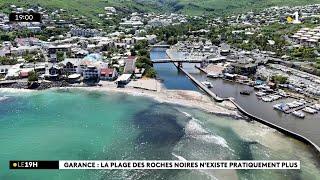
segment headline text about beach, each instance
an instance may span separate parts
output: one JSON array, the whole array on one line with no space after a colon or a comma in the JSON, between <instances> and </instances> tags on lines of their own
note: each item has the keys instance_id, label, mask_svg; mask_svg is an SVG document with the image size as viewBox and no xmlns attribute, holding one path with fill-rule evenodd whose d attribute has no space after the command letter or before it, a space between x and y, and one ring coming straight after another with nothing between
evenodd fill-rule
<instances>
[{"instance_id":1,"label":"headline text about beach","mask_svg":"<svg viewBox=\"0 0 320 180\"><path fill-rule=\"evenodd\" d=\"M300 169L300 161L86 161L75 161L59 161L59 169Z\"/></svg>"}]
</instances>

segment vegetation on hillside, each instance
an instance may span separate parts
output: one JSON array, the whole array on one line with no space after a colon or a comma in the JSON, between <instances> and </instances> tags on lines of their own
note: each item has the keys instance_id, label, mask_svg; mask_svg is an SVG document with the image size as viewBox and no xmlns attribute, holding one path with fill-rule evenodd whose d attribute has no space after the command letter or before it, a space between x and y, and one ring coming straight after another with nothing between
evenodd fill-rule
<instances>
[{"instance_id":1,"label":"vegetation on hillside","mask_svg":"<svg viewBox=\"0 0 320 180\"><path fill-rule=\"evenodd\" d=\"M196 1L186 0L89 0L91 1L83 0L9 0L0 0L0 8L9 12L8 7L12 4L18 5L24 7L40 5L50 10L59 9L61 8L67 10L72 14L79 14L87 16L95 20L97 19L97 14L103 13L105 6L113 6L120 12L126 13L137 12L177 12L189 15L202 15L206 14L213 15L219 15L243 12L260 9L273 6L290 6L320 3L320 0L310 0L306 1L294 0L283 1L279 0L257 1L253 0L200 0Z\"/></svg>"},{"instance_id":2,"label":"vegetation on hillside","mask_svg":"<svg viewBox=\"0 0 320 180\"><path fill-rule=\"evenodd\" d=\"M178 11L186 14L193 15L213 14L215 15L232 14L250 11L253 10L258 10L269 7L274 6L292 6L312 4L319 3L320 0L310 0L306 1L296 0L289 0L285 1L279 0L200 0L196 1L186 0L177 0L176 7L180 7Z\"/></svg>"}]
</instances>

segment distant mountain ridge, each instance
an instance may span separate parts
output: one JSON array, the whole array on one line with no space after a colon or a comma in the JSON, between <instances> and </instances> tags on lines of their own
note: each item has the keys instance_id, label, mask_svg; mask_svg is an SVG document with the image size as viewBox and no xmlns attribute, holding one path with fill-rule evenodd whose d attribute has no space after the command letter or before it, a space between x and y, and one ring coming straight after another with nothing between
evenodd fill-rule
<instances>
[{"instance_id":1,"label":"distant mountain ridge","mask_svg":"<svg viewBox=\"0 0 320 180\"><path fill-rule=\"evenodd\" d=\"M170 11L174 12L178 12L186 14L193 15L211 14L220 15L236 13L244 12L257 9L261 9L274 6L292 6L312 4L320 3L320 0L285 0L287 1L281 0L157 0L169 8ZM147 1L149 0L144 0Z\"/></svg>"},{"instance_id":2,"label":"distant mountain ridge","mask_svg":"<svg viewBox=\"0 0 320 180\"><path fill-rule=\"evenodd\" d=\"M95 15L104 11L103 7L108 6L112 6L121 11L130 13L135 11L140 12L170 12L181 13L191 15L201 15L206 14L221 15L242 12L274 6L290 6L311 4L320 3L320 0L307 0L303 1L299 0L285 0L287 1L279 0L88 0L18 0L0 0L0 8L3 9L8 8L12 4L26 6L35 5L33 6L39 5L48 8L62 8L67 10L85 15Z\"/></svg>"}]
</instances>

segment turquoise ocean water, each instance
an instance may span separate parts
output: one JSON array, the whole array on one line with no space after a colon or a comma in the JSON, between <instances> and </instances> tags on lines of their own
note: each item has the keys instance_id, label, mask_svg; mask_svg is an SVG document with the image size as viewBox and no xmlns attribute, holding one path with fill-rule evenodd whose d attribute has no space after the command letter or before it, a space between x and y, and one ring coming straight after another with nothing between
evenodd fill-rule
<instances>
[{"instance_id":1,"label":"turquoise ocean water","mask_svg":"<svg viewBox=\"0 0 320 180\"><path fill-rule=\"evenodd\" d=\"M259 124L206 113L200 110L156 102L150 99L117 93L105 93L74 90L48 90L39 92L7 91L0 90L0 180L43 179L55 180L60 179L166 179L304 179L320 179L319 161L306 145ZM243 170L239 171L229 170L110 170L8 170L8 160L148 160L176 160L180 159L195 160L301 160L302 170Z\"/></svg>"}]
</instances>

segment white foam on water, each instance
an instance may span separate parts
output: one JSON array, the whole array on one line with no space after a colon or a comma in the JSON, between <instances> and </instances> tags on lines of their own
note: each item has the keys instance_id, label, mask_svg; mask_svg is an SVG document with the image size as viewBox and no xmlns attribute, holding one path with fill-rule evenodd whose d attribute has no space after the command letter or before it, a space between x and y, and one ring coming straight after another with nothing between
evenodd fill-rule
<instances>
[{"instance_id":1,"label":"white foam on water","mask_svg":"<svg viewBox=\"0 0 320 180\"><path fill-rule=\"evenodd\" d=\"M225 139L220 136L208 135L201 135L197 137L197 139L210 143L214 143L222 146L223 147L227 148L231 150L233 149L230 149Z\"/></svg>"},{"instance_id":2,"label":"white foam on water","mask_svg":"<svg viewBox=\"0 0 320 180\"><path fill-rule=\"evenodd\" d=\"M191 137L195 139L209 143L213 143L229 149L229 150L233 151L228 145L227 141L222 137L211 133L205 129L202 126L200 121L194 118L192 118L187 124L185 127L185 133L187 137Z\"/></svg>"},{"instance_id":3,"label":"white foam on water","mask_svg":"<svg viewBox=\"0 0 320 180\"><path fill-rule=\"evenodd\" d=\"M182 113L187 117L191 117L193 116L188 113L183 111L179 111Z\"/></svg>"},{"instance_id":4,"label":"white foam on water","mask_svg":"<svg viewBox=\"0 0 320 180\"><path fill-rule=\"evenodd\" d=\"M186 124L185 129L185 131L186 135L190 136L195 135L203 134L207 134L210 133L201 126L201 122L198 120L194 118L193 118Z\"/></svg>"},{"instance_id":5,"label":"white foam on water","mask_svg":"<svg viewBox=\"0 0 320 180\"><path fill-rule=\"evenodd\" d=\"M179 160L182 161L187 161L184 157L177 155L174 153L170 153Z\"/></svg>"},{"instance_id":6,"label":"white foam on water","mask_svg":"<svg viewBox=\"0 0 320 180\"><path fill-rule=\"evenodd\" d=\"M5 96L1 96L3 97L0 97L0 102L5 100L9 98L10 97Z\"/></svg>"},{"instance_id":7,"label":"white foam on water","mask_svg":"<svg viewBox=\"0 0 320 180\"><path fill-rule=\"evenodd\" d=\"M28 89L24 89L10 88L0 88L0 93L23 93L30 92L34 92L36 91Z\"/></svg>"}]
</instances>

